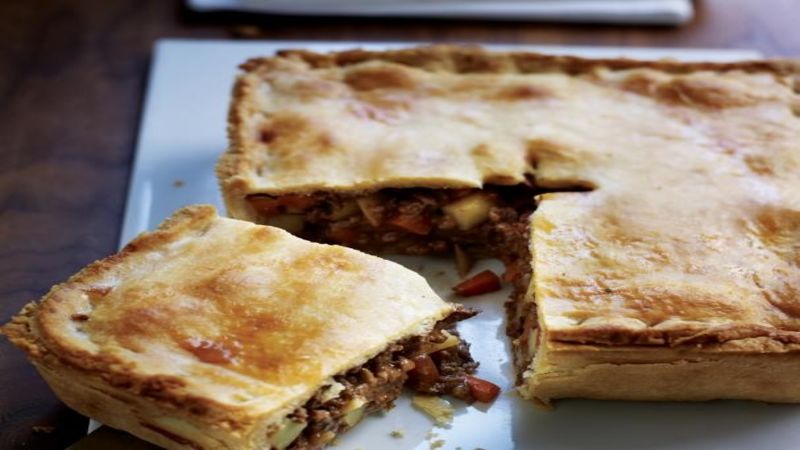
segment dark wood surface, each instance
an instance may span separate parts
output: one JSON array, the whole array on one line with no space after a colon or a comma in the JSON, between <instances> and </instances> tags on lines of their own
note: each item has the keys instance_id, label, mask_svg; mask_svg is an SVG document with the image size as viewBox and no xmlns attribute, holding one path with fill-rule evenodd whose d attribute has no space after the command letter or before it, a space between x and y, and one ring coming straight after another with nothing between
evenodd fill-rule
<instances>
[{"instance_id":1,"label":"dark wood surface","mask_svg":"<svg viewBox=\"0 0 800 450\"><path fill-rule=\"evenodd\" d=\"M461 21L303 18L225 14L197 14L186 11L179 2L160 0L65 1L61 0L5 0L0 3L0 231L0 322L6 322L25 302L42 296L52 284L63 280L86 264L116 250L152 42L160 37L293 39L377 41L396 40L451 42L517 42L542 44L754 48L769 56L800 56L800 0L708 0L699 2L696 18L684 27L628 27ZM84 435L86 420L57 401L21 353L0 338L0 449L61 449Z\"/></svg>"}]
</instances>

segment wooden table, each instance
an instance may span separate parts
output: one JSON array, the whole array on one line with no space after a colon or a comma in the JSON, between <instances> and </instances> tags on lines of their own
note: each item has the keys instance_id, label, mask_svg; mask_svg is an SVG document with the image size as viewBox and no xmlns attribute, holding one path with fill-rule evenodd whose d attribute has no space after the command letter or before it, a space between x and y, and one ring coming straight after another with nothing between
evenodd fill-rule
<instances>
[{"instance_id":1,"label":"wooden table","mask_svg":"<svg viewBox=\"0 0 800 450\"><path fill-rule=\"evenodd\" d=\"M130 0L123 1L7 0L0 3L0 155L0 322L6 322L25 302L42 296L53 283L61 281L90 261L103 257L116 249L152 42L159 37L296 39L319 40L389 40L535 43L539 44L755 48L770 56L800 56L800 0L708 0L699 2L696 20L682 28L589 26L466 21L293 18L227 14L199 15L184 10L179 2ZM20 352L0 338L0 449L61 449L82 437L87 421L58 402Z\"/></svg>"}]
</instances>

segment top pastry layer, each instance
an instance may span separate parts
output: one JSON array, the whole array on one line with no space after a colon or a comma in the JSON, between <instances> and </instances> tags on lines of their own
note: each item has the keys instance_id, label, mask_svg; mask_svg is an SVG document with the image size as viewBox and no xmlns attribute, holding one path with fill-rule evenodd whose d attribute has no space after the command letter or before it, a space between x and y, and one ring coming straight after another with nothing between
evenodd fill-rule
<instances>
[{"instance_id":1,"label":"top pastry layer","mask_svg":"<svg viewBox=\"0 0 800 450\"><path fill-rule=\"evenodd\" d=\"M238 199L249 193L372 190L387 186L459 187L518 183L530 176L543 188L591 188L590 192L543 195L532 222L533 277L530 300L538 303L540 326L550 339L572 342L662 344L733 341L761 335L785 344L800 341L800 71L796 62L782 61L725 64L596 60L517 53L490 53L475 49L435 47L378 53L357 51L326 55L298 52L247 62L237 84L230 117L231 147L217 168L231 213L246 216Z\"/></svg>"},{"instance_id":2,"label":"top pastry layer","mask_svg":"<svg viewBox=\"0 0 800 450\"><path fill-rule=\"evenodd\" d=\"M2 331L41 364L64 364L101 378L113 386L184 408L213 422L217 417L234 429L280 419L302 403L333 376L365 362L396 340L429 332L435 323L453 310L437 296L422 277L394 263L350 249L306 242L280 229L219 217L212 206L193 206L179 211L155 232L142 234L116 255L94 263L64 283L56 286L39 302L31 304Z\"/></svg>"},{"instance_id":3,"label":"top pastry layer","mask_svg":"<svg viewBox=\"0 0 800 450\"><path fill-rule=\"evenodd\" d=\"M355 51L329 54L288 51L274 58L253 59L242 66L244 70L234 88L229 120L230 148L221 161L218 170L223 185L242 194L258 192L272 193L323 190L373 190L383 187L423 186L436 187L477 187L484 183L515 184L537 168L538 183L548 186L586 182L566 167L574 166L550 148L551 138L586 118L604 114L591 99L599 97L624 114L629 102L650 102L649 109L659 116L672 106L704 111L725 110L774 100L797 108L797 98L789 99L795 74L792 62L756 62L725 64L593 60L522 53L493 53L447 46L384 52ZM557 117L555 113L569 105L579 116Z\"/></svg>"}]
</instances>

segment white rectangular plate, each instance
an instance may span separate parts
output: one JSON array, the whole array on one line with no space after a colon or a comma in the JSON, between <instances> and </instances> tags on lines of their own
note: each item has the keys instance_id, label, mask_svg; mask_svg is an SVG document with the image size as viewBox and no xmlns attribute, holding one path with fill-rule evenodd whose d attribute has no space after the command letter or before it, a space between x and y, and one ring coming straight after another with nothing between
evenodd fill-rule
<instances>
[{"instance_id":1,"label":"white rectangular plate","mask_svg":"<svg viewBox=\"0 0 800 450\"><path fill-rule=\"evenodd\" d=\"M438 428L425 416L411 407L408 397L401 398L395 410L368 419L341 438L336 449L428 450L437 441L443 441L442 449L485 450L525 449L615 449L748 450L757 448L796 450L800 445L800 407L749 402L671 403L644 403L571 400L558 402L555 411L544 412L517 397L512 390L513 375L504 328L503 305L509 290L462 301L484 311L461 326L462 333L472 344L473 354L481 363L478 375L502 386L504 393L490 406L458 406L451 428ZM308 42L251 42L161 40L156 46L148 92L144 109L121 238L123 244L142 231L152 229L163 219L180 206L196 203L212 203L222 208L213 168L218 157L226 146L225 127L230 88L239 63L253 56L269 55L282 48L305 48L321 51L338 50L356 47L382 49L409 44L314 43ZM756 52L732 50L541 47L492 46L499 49L517 48L594 57L624 56L649 59L668 57L687 60L726 60L758 58ZM423 274L442 297L451 299L450 288L459 280L449 261L430 258L398 257L394 259ZM485 261L474 270L491 267L500 272L501 266L495 261ZM402 431L401 439L390 436L391 431Z\"/></svg>"}]
</instances>

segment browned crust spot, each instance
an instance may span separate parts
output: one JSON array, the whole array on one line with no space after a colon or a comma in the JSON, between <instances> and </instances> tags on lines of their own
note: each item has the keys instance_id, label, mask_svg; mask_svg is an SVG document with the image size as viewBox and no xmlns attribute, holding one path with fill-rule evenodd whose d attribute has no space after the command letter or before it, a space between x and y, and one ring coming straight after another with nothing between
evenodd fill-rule
<instances>
[{"instance_id":1,"label":"browned crust spot","mask_svg":"<svg viewBox=\"0 0 800 450\"><path fill-rule=\"evenodd\" d=\"M415 82L409 73L403 71L385 67L364 67L348 72L345 76L344 81L352 88L357 91L369 91L379 89L397 89L410 90L415 87Z\"/></svg>"},{"instance_id":2,"label":"browned crust spot","mask_svg":"<svg viewBox=\"0 0 800 450\"><path fill-rule=\"evenodd\" d=\"M179 210L154 231L140 234L117 254L94 262L61 284L57 285L39 302L30 302L7 324L0 328L0 333L8 337L10 341L44 365L52 367L66 366L85 373L91 377L97 377L117 388L167 404L182 408L210 423L220 423L227 420L226 414L215 413L210 400L186 394L184 381L174 377L164 376L138 376L132 367L106 355L95 355L57 339L53 334L59 315L63 314L66 300L63 294L69 290L92 284L95 280L136 254L152 250L174 241L178 238L192 233L204 233L216 216L216 209L210 205L194 205ZM89 312L79 312L70 316L72 320L80 322ZM239 428L245 424L228 423L229 428ZM95 293L102 295L104 288L98 288Z\"/></svg>"},{"instance_id":3,"label":"browned crust spot","mask_svg":"<svg viewBox=\"0 0 800 450\"><path fill-rule=\"evenodd\" d=\"M638 68L649 68L672 74L687 73L700 70L722 72L740 70L746 72L767 72L783 75L800 74L800 63L792 60L761 60L719 63L711 62L682 62L671 60L643 61L624 58L610 59L589 59L571 56L538 54L529 52L491 52L475 46L438 45L434 46L386 51L370 51L359 49L330 53L318 53L300 49L279 50L277 58L288 58L303 61L312 68L328 68L353 65L367 61L384 61L432 71L445 71L459 73L531 73L560 72L572 75L591 72L598 69L623 70ZM274 58L252 58L240 66L246 72L254 71Z\"/></svg>"}]
</instances>

